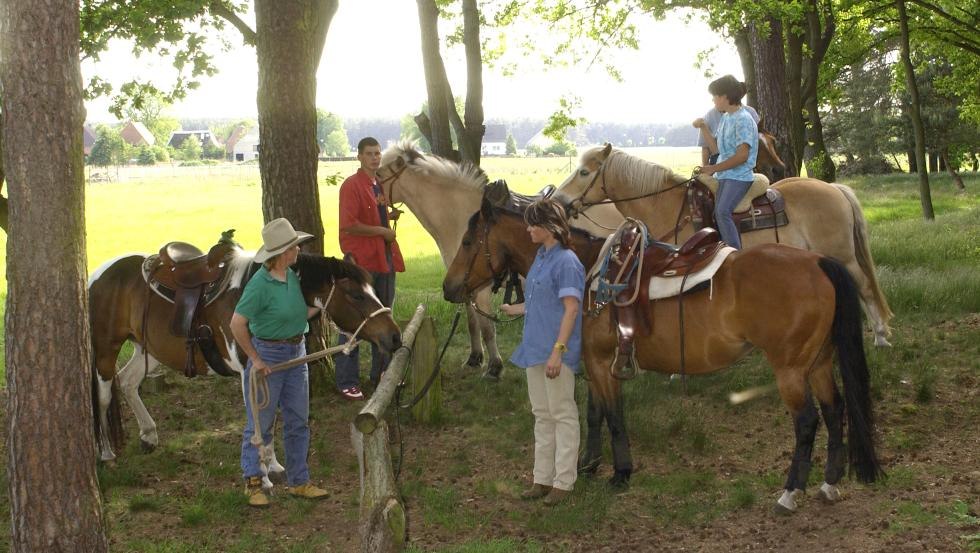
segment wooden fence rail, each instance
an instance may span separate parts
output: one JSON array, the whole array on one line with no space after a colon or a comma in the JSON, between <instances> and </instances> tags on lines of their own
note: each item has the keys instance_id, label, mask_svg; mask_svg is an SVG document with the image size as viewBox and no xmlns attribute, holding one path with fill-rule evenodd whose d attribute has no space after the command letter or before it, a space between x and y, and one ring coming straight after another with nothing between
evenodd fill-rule
<instances>
[{"instance_id":1,"label":"wooden fence rail","mask_svg":"<svg viewBox=\"0 0 980 553\"><path fill-rule=\"evenodd\" d=\"M425 306L420 304L402 334L403 347L396 352L384 373L376 390L368 402L355 418L351 426L352 443L359 459L361 490L360 513L360 531L362 539L362 551L371 553L400 551L404 549L406 538L406 517L395 480L388 444L388 428L383 418L407 369L412 347L424 318Z\"/></svg>"}]
</instances>

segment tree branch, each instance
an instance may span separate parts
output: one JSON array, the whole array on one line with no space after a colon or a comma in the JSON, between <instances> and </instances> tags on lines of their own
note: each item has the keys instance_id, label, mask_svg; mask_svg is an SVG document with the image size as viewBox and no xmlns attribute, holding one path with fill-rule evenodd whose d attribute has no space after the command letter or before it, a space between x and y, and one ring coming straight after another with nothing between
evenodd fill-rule
<instances>
[{"instance_id":1,"label":"tree branch","mask_svg":"<svg viewBox=\"0 0 980 553\"><path fill-rule=\"evenodd\" d=\"M247 25L238 15L225 4L219 1L215 1L208 4L208 9L211 14L226 20L234 26L241 32L244 42L249 45L254 46L256 42L256 32Z\"/></svg>"},{"instance_id":2,"label":"tree branch","mask_svg":"<svg viewBox=\"0 0 980 553\"><path fill-rule=\"evenodd\" d=\"M316 24L313 31L314 33L313 37L315 50L313 58L317 67L321 59L326 37L330 25L339 5L339 0L320 0L315 7L317 11L316 16Z\"/></svg>"}]
</instances>

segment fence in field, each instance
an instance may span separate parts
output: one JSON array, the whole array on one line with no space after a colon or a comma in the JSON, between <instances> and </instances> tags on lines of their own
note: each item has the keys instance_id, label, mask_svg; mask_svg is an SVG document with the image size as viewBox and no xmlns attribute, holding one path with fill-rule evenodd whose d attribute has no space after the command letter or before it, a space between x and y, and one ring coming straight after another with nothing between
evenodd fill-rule
<instances>
[{"instance_id":1,"label":"fence in field","mask_svg":"<svg viewBox=\"0 0 980 553\"><path fill-rule=\"evenodd\" d=\"M362 540L362 552L398 552L404 549L407 534L405 509L398 489L388 446L389 438L388 426L384 418L407 372L411 370L411 386L406 390L414 397L436 369L437 348L433 320L425 315L425 306L420 304L402 334L402 347L394 354L373 395L351 424L352 444L359 460L360 488L360 532ZM441 391L438 376L434 380L425 397L413 407L413 416L418 420L427 420L439 407Z\"/></svg>"}]
</instances>

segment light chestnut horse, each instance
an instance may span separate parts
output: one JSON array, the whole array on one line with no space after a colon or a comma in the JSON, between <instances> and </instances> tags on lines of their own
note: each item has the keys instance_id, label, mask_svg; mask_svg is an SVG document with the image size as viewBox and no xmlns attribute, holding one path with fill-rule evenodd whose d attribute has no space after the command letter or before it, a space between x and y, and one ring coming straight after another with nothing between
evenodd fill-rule
<instances>
[{"instance_id":1,"label":"light chestnut horse","mask_svg":"<svg viewBox=\"0 0 980 553\"><path fill-rule=\"evenodd\" d=\"M777 387L794 423L796 442L784 490L776 506L778 512L793 512L808 480L816 431L821 414L829 432L825 480L818 493L830 502L840 499L838 484L848 465L862 482L874 482L882 472L874 447L870 379L862 340L860 304L852 278L840 263L816 253L777 244L767 244L729 254L712 280L711 289L687 294L683 299L685 336L682 364L678 298L665 298L634 307L647 313L652 326L635 338L635 355L640 369L671 374L683 365L687 374L704 374L727 368L757 347L763 351L773 371ZM610 428L615 473L609 484L626 487L633 469L623 410L622 380L615 378L611 369L619 343L611 307L598 310L587 294L582 325L583 362L588 376L588 434L579 464L580 472L595 472L601 461L601 423L604 418ZM501 211L485 203L473 219L443 283L445 299L457 302L502 271L514 270L526 275L539 248L531 242L521 215ZM573 249L585 266L594 265L599 248L596 240L573 231ZM843 399L833 378L835 353L844 385ZM821 404L819 415L813 397ZM845 447L844 425L849 433Z\"/></svg>"},{"instance_id":2,"label":"light chestnut horse","mask_svg":"<svg viewBox=\"0 0 980 553\"><path fill-rule=\"evenodd\" d=\"M411 142L403 142L386 150L382 157L382 164L377 173L382 189L391 203L405 204L435 241L445 266L449 266L465 233L470 215L479 208L487 178L480 168L454 162L435 155L422 153ZM481 335L488 354L487 376L494 377L498 375L503 365L496 341L493 321L485 317L477 316L475 310L467 304L468 326L471 343L471 352L466 365L477 368L482 364L483 352L480 341ZM622 222L622 217L613 206L598 206L583 217L573 220L571 225L605 236ZM474 292L475 302L484 313L491 313L491 297L490 286Z\"/></svg>"},{"instance_id":3,"label":"light chestnut horse","mask_svg":"<svg viewBox=\"0 0 980 553\"><path fill-rule=\"evenodd\" d=\"M783 194L789 224L778 229L778 242L812 251L841 261L855 280L875 336L875 345L887 347L889 333L888 322L893 315L877 279L875 266L869 249L867 225L857 198L848 186L806 178L788 178L772 185ZM676 222L680 220L679 243L692 235L695 229L681 216L688 212L686 178L662 166L630 155L608 145L587 150L582 156L580 167L562 183L554 197L569 206L570 211L591 210L589 206L602 202L613 202L622 214L644 222L653 237L672 241ZM744 248L776 241L776 234L771 228L743 233L742 242Z\"/></svg>"},{"instance_id":4,"label":"light chestnut horse","mask_svg":"<svg viewBox=\"0 0 980 553\"><path fill-rule=\"evenodd\" d=\"M159 440L156 425L139 396L139 387L146 376L158 373L162 364L180 371L186 360L185 340L169 332L176 306L149 290L141 272L145 254L131 254L108 261L92 273L89 282L90 315L94 361L93 388L96 438L103 462L113 460L123 441L118 396L120 391L134 413L139 427L141 445L144 451L153 451ZM338 327L347 332L354 332L364 323L358 336L373 342L389 352L400 346L400 330L388 311L374 315L382 306L371 286L369 275L360 267L337 259L301 253L294 268L300 276L302 291L308 305L325 305L325 311ZM229 282L228 289L203 309L203 322L212 329L218 352L232 375L243 376L244 361L230 330L231 317L247 281L258 267L253 261L253 253L243 251L236 246L226 259ZM134 354L125 365L117 371L116 364L122 345L128 340L134 343ZM198 374L213 373L199 349L195 353ZM274 458L267 470L280 473L284 469Z\"/></svg>"}]
</instances>

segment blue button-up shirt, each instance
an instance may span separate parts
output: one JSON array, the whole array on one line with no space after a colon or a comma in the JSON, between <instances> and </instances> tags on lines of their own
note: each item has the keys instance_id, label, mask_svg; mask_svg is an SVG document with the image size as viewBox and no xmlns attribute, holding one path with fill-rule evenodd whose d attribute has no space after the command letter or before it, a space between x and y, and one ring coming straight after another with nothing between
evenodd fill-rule
<instances>
[{"instance_id":1,"label":"blue button-up shirt","mask_svg":"<svg viewBox=\"0 0 980 553\"><path fill-rule=\"evenodd\" d=\"M549 248L541 247L526 277L525 312L522 342L509 360L517 366L524 368L547 363L556 342L564 310L563 297L576 297L581 304L583 298L585 279L584 267L572 251L557 244ZM569 350L562 354L562 362L576 373L580 373L582 310L580 306L573 330L566 345Z\"/></svg>"},{"instance_id":2,"label":"blue button-up shirt","mask_svg":"<svg viewBox=\"0 0 980 553\"><path fill-rule=\"evenodd\" d=\"M749 146L749 155L747 161L733 168L718 172L714 175L718 180L727 179L751 182L754 178L753 169L756 163L759 141L757 124L744 107L732 113L726 113L722 115L716 138L719 151L719 163L733 156L740 145L744 143Z\"/></svg>"}]
</instances>

